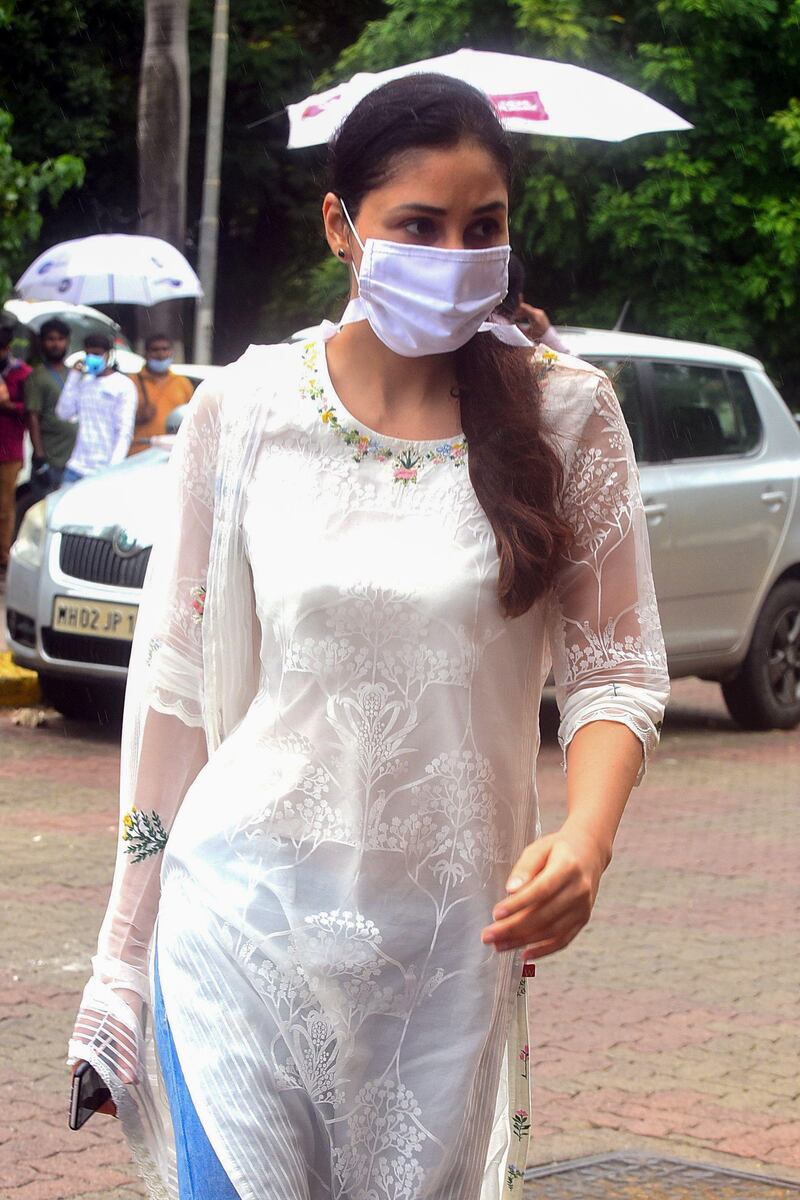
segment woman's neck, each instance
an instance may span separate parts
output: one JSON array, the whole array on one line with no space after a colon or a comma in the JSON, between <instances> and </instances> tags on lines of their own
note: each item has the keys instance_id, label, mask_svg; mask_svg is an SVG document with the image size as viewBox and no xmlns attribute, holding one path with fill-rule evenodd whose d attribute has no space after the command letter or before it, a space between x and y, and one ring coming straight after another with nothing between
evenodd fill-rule
<instances>
[{"instance_id":1,"label":"woman's neck","mask_svg":"<svg viewBox=\"0 0 800 1200\"><path fill-rule=\"evenodd\" d=\"M454 393L456 378L452 354L411 358L398 355L381 342L365 320L344 327L326 346L328 367L334 388L349 412L369 427L390 436L413 440L447 439L460 434L460 417L458 400Z\"/></svg>"}]
</instances>

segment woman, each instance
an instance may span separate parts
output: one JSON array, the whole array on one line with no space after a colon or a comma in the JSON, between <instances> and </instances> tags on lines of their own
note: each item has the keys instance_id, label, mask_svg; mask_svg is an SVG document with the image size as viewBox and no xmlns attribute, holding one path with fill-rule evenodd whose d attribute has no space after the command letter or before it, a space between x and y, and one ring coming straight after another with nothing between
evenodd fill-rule
<instances>
[{"instance_id":1,"label":"woman","mask_svg":"<svg viewBox=\"0 0 800 1200\"><path fill-rule=\"evenodd\" d=\"M120 851L112 896L70 1052L104 1072L152 1190L187 1200L483 1200L520 1193L529 1125L523 963L567 946L588 919L625 802L657 734L668 689L642 510L629 438L609 382L592 366L531 347L513 328L483 323L507 290L509 152L501 127L485 97L452 79L419 75L391 83L364 99L343 124L331 149L331 187L322 207L328 245L352 274L351 300L341 321L304 346L255 347L196 395L172 457L172 513L153 558L137 629L126 711ZM568 815L557 833L539 837L534 782L540 696L553 658L567 767ZM178 1185L153 1094L152 1044L142 1033L153 974L159 1059L177 1138Z\"/></svg>"}]
</instances>

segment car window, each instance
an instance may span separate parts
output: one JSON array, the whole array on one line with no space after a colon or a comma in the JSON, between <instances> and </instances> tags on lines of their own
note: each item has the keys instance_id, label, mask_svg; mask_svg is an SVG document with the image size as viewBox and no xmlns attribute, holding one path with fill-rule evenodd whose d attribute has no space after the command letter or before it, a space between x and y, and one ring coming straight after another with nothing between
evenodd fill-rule
<instances>
[{"instance_id":1,"label":"car window","mask_svg":"<svg viewBox=\"0 0 800 1200\"><path fill-rule=\"evenodd\" d=\"M760 439L760 425L757 411L748 386L740 372L676 363L654 362L652 366L656 415L665 452L668 458L684 458L718 456L747 453L757 447Z\"/></svg>"},{"instance_id":2,"label":"car window","mask_svg":"<svg viewBox=\"0 0 800 1200\"><path fill-rule=\"evenodd\" d=\"M632 441L637 462L645 459L645 433L638 377L632 361L592 358L591 361L608 375L617 395Z\"/></svg>"}]
</instances>

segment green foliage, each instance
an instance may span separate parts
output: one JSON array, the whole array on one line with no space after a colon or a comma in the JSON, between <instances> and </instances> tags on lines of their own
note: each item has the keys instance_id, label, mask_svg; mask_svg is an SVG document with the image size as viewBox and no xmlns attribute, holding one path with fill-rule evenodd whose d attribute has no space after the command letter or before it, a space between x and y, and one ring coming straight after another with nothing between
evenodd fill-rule
<instances>
[{"instance_id":1,"label":"green foliage","mask_svg":"<svg viewBox=\"0 0 800 1200\"><path fill-rule=\"evenodd\" d=\"M250 131L248 123L360 70L373 71L470 46L570 61L610 74L683 113L696 127L685 134L650 135L619 144L514 137L518 163L511 236L528 269L528 296L562 322L612 324L626 299L631 301L625 328L723 342L764 357L787 391L800 397L800 350L795 332L800 314L800 0L495 0L333 0L327 7L305 0L238 0L233 9L223 177L217 354L228 358L250 341L277 338L334 310L346 291L347 273L331 258L320 234L319 204L324 191L324 150L285 151L285 121L277 119ZM68 151L87 159L87 185L75 199L68 192L55 214L45 212L44 239L134 225L136 219L135 96L142 31L142 6L123 0L0 0L0 100L16 117L10 146L15 159L40 163ZM192 135L190 154L190 237L199 212L212 0L194 0L191 11Z\"/></svg>"},{"instance_id":2,"label":"green foliage","mask_svg":"<svg viewBox=\"0 0 800 1200\"><path fill-rule=\"evenodd\" d=\"M619 145L518 138L518 187L512 216L512 240L528 266L529 297L568 323L613 323L625 299L631 301L626 329L717 341L764 356L788 393L800 395L800 351L795 331L800 317L800 100L795 93L800 54L800 0L611 0L509 0L493 7L491 16L468 0L445 7L454 29L469 29L471 45L509 49L500 28L516 32L515 52L575 62L608 73L683 113L696 127L686 134L650 135ZM409 18L407 0L387 0L387 16L369 27L340 60L335 77L453 48L452 39L438 36L436 21Z\"/></svg>"},{"instance_id":3,"label":"green foliage","mask_svg":"<svg viewBox=\"0 0 800 1200\"><path fill-rule=\"evenodd\" d=\"M469 43L469 32L478 6L467 0L393 0L385 17L367 23L356 42L343 52L336 65L335 78L348 77L358 71L378 71L424 58L447 53ZM334 72L328 71L324 77L334 81Z\"/></svg>"},{"instance_id":4,"label":"green foliage","mask_svg":"<svg viewBox=\"0 0 800 1200\"><path fill-rule=\"evenodd\" d=\"M10 142L13 125L12 117L8 112L0 110L0 292L4 297L11 289L13 276L25 266L25 260L38 236L42 219L40 210L43 199L54 206L67 190L82 183L84 175L83 163L76 156L63 154L39 163L23 164L14 156Z\"/></svg>"},{"instance_id":5,"label":"green foliage","mask_svg":"<svg viewBox=\"0 0 800 1200\"><path fill-rule=\"evenodd\" d=\"M56 213L45 215L45 235L49 240L112 229L127 231L135 219L136 179L135 127L138 64L142 45L142 5L124 0L7 0L3 4L3 35L0 39L0 104L14 115L12 144L15 155L24 161L51 159L68 152L86 161L86 187L80 195L67 195Z\"/></svg>"}]
</instances>

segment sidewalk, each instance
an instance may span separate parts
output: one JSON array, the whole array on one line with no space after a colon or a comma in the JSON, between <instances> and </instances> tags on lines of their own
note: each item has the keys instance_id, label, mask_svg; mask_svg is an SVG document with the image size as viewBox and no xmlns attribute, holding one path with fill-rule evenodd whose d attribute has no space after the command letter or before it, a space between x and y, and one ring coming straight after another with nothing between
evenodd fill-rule
<instances>
[{"instance_id":1,"label":"sidewalk","mask_svg":"<svg viewBox=\"0 0 800 1200\"><path fill-rule=\"evenodd\" d=\"M797 1041L800 994L797 931L800 891L796 861L800 735L739 733L723 713L716 688L686 680L676 684L662 744L647 781L632 799L592 924L566 952L541 961L530 983L534 1093L532 1164L554 1163L624 1149L800 1180L800 1125ZM134 1200L142 1195L115 1122L98 1116L77 1134L67 1129L66 1043L107 897L115 850L118 752L112 732L59 720L38 730L13 727L8 710L0 710L0 1100L0 1172L2 1200ZM539 779L546 830L559 821L564 784L549 711ZM554 1182L529 1183L525 1198L592 1197L699 1198L697 1191L640 1188L567 1191Z\"/></svg>"},{"instance_id":2,"label":"sidewalk","mask_svg":"<svg viewBox=\"0 0 800 1200\"><path fill-rule=\"evenodd\" d=\"M800 768L799 733L742 734L728 720L716 686L686 680L675 684L661 749L642 788L633 794L590 926L565 953L543 960L530 984L534 1099L532 1163L543 1163L629 1148L800 1180L800 955L796 952L800 890L796 851ZM559 821L558 785L549 753L542 787L545 831Z\"/></svg>"}]
</instances>

